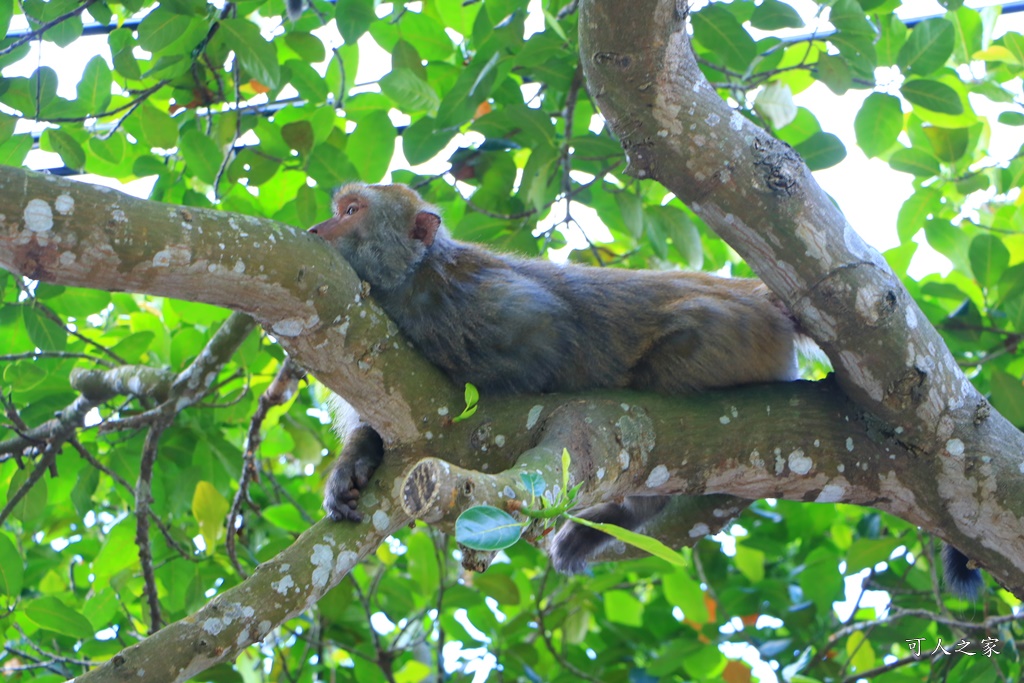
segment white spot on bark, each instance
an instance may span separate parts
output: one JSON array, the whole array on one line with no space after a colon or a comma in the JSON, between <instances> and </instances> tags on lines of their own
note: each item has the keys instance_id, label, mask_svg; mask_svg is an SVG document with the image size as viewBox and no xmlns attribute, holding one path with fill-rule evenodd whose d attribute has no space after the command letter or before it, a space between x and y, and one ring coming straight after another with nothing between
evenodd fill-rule
<instances>
[{"instance_id":1,"label":"white spot on bark","mask_svg":"<svg viewBox=\"0 0 1024 683\"><path fill-rule=\"evenodd\" d=\"M630 463L630 454L624 449L619 452L617 459L623 471L628 470Z\"/></svg>"},{"instance_id":2,"label":"white spot on bark","mask_svg":"<svg viewBox=\"0 0 1024 683\"><path fill-rule=\"evenodd\" d=\"M506 437L501 434L495 435L494 444L500 448L503 448L506 442Z\"/></svg>"},{"instance_id":3,"label":"white spot on bark","mask_svg":"<svg viewBox=\"0 0 1024 683\"><path fill-rule=\"evenodd\" d=\"M652 470L647 479L646 484L647 488L655 488L664 484L668 481L670 476L667 467L663 465L658 465Z\"/></svg>"},{"instance_id":4,"label":"white spot on bark","mask_svg":"<svg viewBox=\"0 0 1024 683\"><path fill-rule=\"evenodd\" d=\"M805 248L805 255L817 261L823 269L829 269L832 264L832 259L829 253L825 231L819 230L817 226L808 221L800 220L795 227L795 235L803 244Z\"/></svg>"},{"instance_id":5,"label":"white spot on bark","mask_svg":"<svg viewBox=\"0 0 1024 683\"><path fill-rule=\"evenodd\" d=\"M62 266L70 266L76 261L77 257L74 253L69 251L65 251L60 254L59 261Z\"/></svg>"},{"instance_id":6,"label":"white spot on bark","mask_svg":"<svg viewBox=\"0 0 1024 683\"><path fill-rule=\"evenodd\" d=\"M213 617L204 621L202 625L203 630L212 635L217 635L224 629L224 625L220 618Z\"/></svg>"},{"instance_id":7,"label":"white spot on bark","mask_svg":"<svg viewBox=\"0 0 1024 683\"><path fill-rule=\"evenodd\" d=\"M843 499L845 492L845 487L839 485L829 484L823 487L815 502L824 503L832 503L839 502Z\"/></svg>"},{"instance_id":8,"label":"white spot on bark","mask_svg":"<svg viewBox=\"0 0 1024 683\"><path fill-rule=\"evenodd\" d=\"M875 325L878 321L878 312L873 303L875 299L874 293L865 287L858 289L855 299L855 308L860 320L870 325Z\"/></svg>"},{"instance_id":9,"label":"white spot on bark","mask_svg":"<svg viewBox=\"0 0 1024 683\"><path fill-rule=\"evenodd\" d=\"M390 526L390 516L382 510L377 510L372 516L372 522L375 529L382 532Z\"/></svg>"},{"instance_id":10,"label":"white spot on bark","mask_svg":"<svg viewBox=\"0 0 1024 683\"><path fill-rule=\"evenodd\" d=\"M598 480L603 480L603 479L605 475L605 468L601 467L596 471L596 476Z\"/></svg>"},{"instance_id":11,"label":"white spot on bark","mask_svg":"<svg viewBox=\"0 0 1024 683\"><path fill-rule=\"evenodd\" d=\"M960 439L954 438L947 441L946 445L946 449L949 454L955 457L959 457L963 455L965 450L965 445Z\"/></svg>"},{"instance_id":12,"label":"white spot on bark","mask_svg":"<svg viewBox=\"0 0 1024 683\"><path fill-rule=\"evenodd\" d=\"M73 198L67 194L60 194L55 201L55 209L62 215L66 215L71 214L74 210L75 203Z\"/></svg>"},{"instance_id":13,"label":"white spot on bark","mask_svg":"<svg viewBox=\"0 0 1024 683\"><path fill-rule=\"evenodd\" d=\"M271 587L277 592L283 595L287 595L288 590L295 585L291 575L286 575L277 581L271 582Z\"/></svg>"},{"instance_id":14,"label":"white spot on bark","mask_svg":"<svg viewBox=\"0 0 1024 683\"><path fill-rule=\"evenodd\" d=\"M738 131L742 130L745 119L739 111L733 110L731 115L729 124L731 129L738 132Z\"/></svg>"},{"instance_id":15,"label":"white spot on bark","mask_svg":"<svg viewBox=\"0 0 1024 683\"><path fill-rule=\"evenodd\" d=\"M115 223L127 223L128 221L126 216L124 212L119 208L115 208L112 212L112 218Z\"/></svg>"},{"instance_id":16,"label":"white spot on bark","mask_svg":"<svg viewBox=\"0 0 1024 683\"><path fill-rule=\"evenodd\" d=\"M432 440L433 436L432 431L428 431L424 434L424 438L429 441L430 440Z\"/></svg>"},{"instance_id":17,"label":"white spot on bark","mask_svg":"<svg viewBox=\"0 0 1024 683\"><path fill-rule=\"evenodd\" d=\"M688 535L692 538L700 538L706 536L710 533L710 529L708 525L702 522L696 524L689 530Z\"/></svg>"},{"instance_id":18,"label":"white spot on bark","mask_svg":"<svg viewBox=\"0 0 1024 683\"><path fill-rule=\"evenodd\" d=\"M905 309L906 325L911 329L917 329L918 323L917 316L913 306L908 305Z\"/></svg>"},{"instance_id":19,"label":"white spot on bark","mask_svg":"<svg viewBox=\"0 0 1024 683\"><path fill-rule=\"evenodd\" d=\"M726 425L730 423L731 421L729 417L725 415L721 415L723 416L720 416L719 420L721 424Z\"/></svg>"},{"instance_id":20,"label":"white spot on bark","mask_svg":"<svg viewBox=\"0 0 1024 683\"><path fill-rule=\"evenodd\" d=\"M529 411L526 426L527 430L533 429L536 425L540 417L543 410L543 406L538 404L533 406Z\"/></svg>"},{"instance_id":21,"label":"white spot on bark","mask_svg":"<svg viewBox=\"0 0 1024 683\"><path fill-rule=\"evenodd\" d=\"M345 573L349 571L354 567L358 560L358 556L353 551L341 551L338 555L334 570L338 573Z\"/></svg>"},{"instance_id":22,"label":"white spot on bark","mask_svg":"<svg viewBox=\"0 0 1024 683\"><path fill-rule=\"evenodd\" d=\"M334 562L333 551L329 546L322 544L314 544L313 551L310 560L315 567L312 573L311 580L314 587L319 588L325 587L330 577L332 566Z\"/></svg>"},{"instance_id":23,"label":"white spot on bark","mask_svg":"<svg viewBox=\"0 0 1024 683\"><path fill-rule=\"evenodd\" d=\"M806 455L802 449L796 449L789 454L788 458L790 470L799 475L807 474L811 469L813 465L812 459Z\"/></svg>"},{"instance_id":24,"label":"white spot on bark","mask_svg":"<svg viewBox=\"0 0 1024 683\"><path fill-rule=\"evenodd\" d=\"M235 264L233 269L235 273L239 273L240 274L245 272L245 264L241 260L237 260Z\"/></svg>"},{"instance_id":25,"label":"white spot on bark","mask_svg":"<svg viewBox=\"0 0 1024 683\"><path fill-rule=\"evenodd\" d=\"M845 465L841 463L837 466L837 470L840 474L841 473L845 472Z\"/></svg>"},{"instance_id":26,"label":"white spot on bark","mask_svg":"<svg viewBox=\"0 0 1024 683\"><path fill-rule=\"evenodd\" d=\"M849 452L853 452L854 448L854 442L852 438L853 437L848 437L845 442L846 448Z\"/></svg>"},{"instance_id":27,"label":"white spot on bark","mask_svg":"<svg viewBox=\"0 0 1024 683\"><path fill-rule=\"evenodd\" d=\"M274 333L279 336L290 337L298 336L306 329L315 325L319 320L318 316L314 315L308 320L303 320L298 318L286 319L275 322L272 326Z\"/></svg>"},{"instance_id":28,"label":"white spot on bark","mask_svg":"<svg viewBox=\"0 0 1024 683\"><path fill-rule=\"evenodd\" d=\"M53 226L53 218L52 211L49 205L46 201L39 199L32 199L27 204L23 215L27 230L34 232L43 232L50 231Z\"/></svg>"},{"instance_id":29,"label":"white spot on bark","mask_svg":"<svg viewBox=\"0 0 1024 683\"><path fill-rule=\"evenodd\" d=\"M447 406L443 406L437 410L438 415L443 416L448 415L449 411L449 409Z\"/></svg>"},{"instance_id":30,"label":"white spot on bark","mask_svg":"<svg viewBox=\"0 0 1024 683\"><path fill-rule=\"evenodd\" d=\"M749 457L751 465L760 468L762 468L766 465L758 450L754 449L751 453Z\"/></svg>"}]
</instances>

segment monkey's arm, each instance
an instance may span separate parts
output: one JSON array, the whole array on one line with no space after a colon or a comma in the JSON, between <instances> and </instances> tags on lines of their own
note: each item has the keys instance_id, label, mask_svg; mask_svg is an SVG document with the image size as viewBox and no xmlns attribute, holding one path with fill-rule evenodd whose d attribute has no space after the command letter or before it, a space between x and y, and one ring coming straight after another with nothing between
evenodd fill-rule
<instances>
[{"instance_id":1,"label":"monkey's arm","mask_svg":"<svg viewBox=\"0 0 1024 683\"><path fill-rule=\"evenodd\" d=\"M359 424L345 438L343 449L333 464L325 487L323 507L329 517L336 521L347 520L357 522L362 520L362 514L356 508L360 495L373 473L380 464L384 453L384 446L381 437L369 425Z\"/></svg>"}]
</instances>

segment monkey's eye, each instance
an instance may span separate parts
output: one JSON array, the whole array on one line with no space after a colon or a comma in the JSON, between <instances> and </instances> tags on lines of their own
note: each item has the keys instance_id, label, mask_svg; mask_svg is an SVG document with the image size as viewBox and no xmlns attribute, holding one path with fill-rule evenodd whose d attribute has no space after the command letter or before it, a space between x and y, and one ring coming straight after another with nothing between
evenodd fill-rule
<instances>
[{"instance_id":1,"label":"monkey's eye","mask_svg":"<svg viewBox=\"0 0 1024 683\"><path fill-rule=\"evenodd\" d=\"M358 205L354 203L348 206L345 211L343 215L351 215L355 214L358 210Z\"/></svg>"}]
</instances>

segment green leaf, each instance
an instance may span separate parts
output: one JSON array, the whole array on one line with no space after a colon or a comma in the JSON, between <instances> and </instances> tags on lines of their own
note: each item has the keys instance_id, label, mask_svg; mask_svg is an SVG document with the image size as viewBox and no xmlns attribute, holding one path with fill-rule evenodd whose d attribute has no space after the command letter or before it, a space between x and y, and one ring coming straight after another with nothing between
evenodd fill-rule
<instances>
[{"instance_id":1,"label":"green leaf","mask_svg":"<svg viewBox=\"0 0 1024 683\"><path fill-rule=\"evenodd\" d=\"M215 142L195 129L189 129L181 136L180 147L181 152L191 173L201 180L209 184L213 184L223 159L223 154Z\"/></svg>"},{"instance_id":2,"label":"green leaf","mask_svg":"<svg viewBox=\"0 0 1024 683\"><path fill-rule=\"evenodd\" d=\"M737 544L734 562L736 567L745 578L750 582L754 584L760 583L765 577L765 562L766 556L763 551L741 544Z\"/></svg>"},{"instance_id":3,"label":"green leaf","mask_svg":"<svg viewBox=\"0 0 1024 683\"><path fill-rule=\"evenodd\" d=\"M404 153L409 163L414 165L423 163L429 160L446 147L457 132L458 128L450 128L442 130L435 129L436 121L432 118L425 116L406 128L402 136Z\"/></svg>"},{"instance_id":4,"label":"green leaf","mask_svg":"<svg viewBox=\"0 0 1024 683\"><path fill-rule=\"evenodd\" d=\"M489 571L484 573L475 574L473 580L474 587L498 601L502 606L511 606L520 604L522 600L518 586L509 576ZM436 583L430 587L431 591L436 588Z\"/></svg>"},{"instance_id":5,"label":"green leaf","mask_svg":"<svg viewBox=\"0 0 1024 683\"><path fill-rule=\"evenodd\" d=\"M755 8L751 17L751 25L762 30L770 31L785 28L799 28L805 25L800 15L793 7L777 0L763 0L763 2Z\"/></svg>"},{"instance_id":6,"label":"green leaf","mask_svg":"<svg viewBox=\"0 0 1024 683\"><path fill-rule=\"evenodd\" d=\"M492 506L474 506L464 511L458 518L455 526L457 542L470 548L485 551L495 551L505 549L516 543L522 535L523 525L506 512Z\"/></svg>"},{"instance_id":7,"label":"green leaf","mask_svg":"<svg viewBox=\"0 0 1024 683\"><path fill-rule=\"evenodd\" d=\"M48 351L65 351L67 344L67 330L31 306L24 306L23 312L26 329L33 343L41 349Z\"/></svg>"},{"instance_id":8,"label":"green leaf","mask_svg":"<svg viewBox=\"0 0 1024 683\"><path fill-rule=\"evenodd\" d=\"M921 177L935 177L941 173L941 168L938 160L927 152L913 148L905 148L896 151L889 157L889 164L895 170Z\"/></svg>"},{"instance_id":9,"label":"green leaf","mask_svg":"<svg viewBox=\"0 0 1024 683\"><path fill-rule=\"evenodd\" d=\"M990 234L983 233L976 236L972 239L968 253L974 278L984 287L990 287L998 282L1009 262L1010 255L1009 251L1001 239Z\"/></svg>"},{"instance_id":10,"label":"green leaf","mask_svg":"<svg viewBox=\"0 0 1024 683\"><path fill-rule=\"evenodd\" d=\"M77 87L77 100L87 113L95 115L104 112L111 99L111 89L113 81L113 77L105 60L99 56L94 56L87 64Z\"/></svg>"},{"instance_id":11,"label":"green leaf","mask_svg":"<svg viewBox=\"0 0 1024 683\"><path fill-rule=\"evenodd\" d=\"M664 560L675 566L686 567L687 563L683 556L655 538L631 531L622 527L608 523L599 523L572 515L567 515L568 519L584 526L604 532L616 539L645 551L649 554Z\"/></svg>"},{"instance_id":12,"label":"green leaf","mask_svg":"<svg viewBox=\"0 0 1024 683\"><path fill-rule=\"evenodd\" d=\"M0 594L16 598L20 595L23 586L24 570L24 559L6 534L0 532Z\"/></svg>"},{"instance_id":13,"label":"green leaf","mask_svg":"<svg viewBox=\"0 0 1024 683\"><path fill-rule=\"evenodd\" d=\"M190 27L192 21L189 17L174 13L164 6L157 6L154 10L144 17L138 27L138 39L140 47L155 54L165 50L183 36Z\"/></svg>"},{"instance_id":14,"label":"green leaf","mask_svg":"<svg viewBox=\"0 0 1024 683\"><path fill-rule=\"evenodd\" d=\"M1019 428L1024 427L1024 386L1020 378L1011 375L1001 370L995 369L991 379L992 404L1009 421ZM2 551L0 551L0 558L2 558Z\"/></svg>"},{"instance_id":15,"label":"green leaf","mask_svg":"<svg viewBox=\"0 0 1024 683\"><path fill-rule=\"evenodd\" d=\"M276 504L264 508L261 512L261 517L271 524L281 529L294 533L301 533L305 531L309 528L309 524L302 516L299 510L293 504ZM223 516L221 520L223 523Z\"/></svg>"},{"instance_id":16,"label":"green leaf","mask_svg":"<svg viewBox=\"0 0 1024 683\"><path fill-rule=\"evenodd\" d=\"M479 399L479 392L475 385L466 382L464 394L464 398L466 406L460 415L454 418L452 422L459 422L469 418L475 413L478 407Z\"/></svg>"},{"instance_id":17,"label":"green leaf","mask_svg":"<svg viewBox=\"0 0 1024 683\"><path fill-rule=\"evenodd\" d=\"M13 136L16 124L17 124L17 118L6 114L0 114L0 144L7 142ZM1 3L4 0L0 0Z\"/></svg>"},{"instance_id":18,"label":"green leaf","mask_svg":"<svg viewBox=\"0 0 1024 683\"><path fill-rule=\"evenodd\" d=\"M797 151L811 170L819 170L833 166L839 163L846 155L845 147L838 137L830 133L819 132L795 147Z\"/></svg>"},{"instance_id":19,"label":"green leaf","mask_svg":"<svg viewBox=\"0 0 1024 683\"><path fill-rule=\"evenodd\" d=\"M80 613L68 607L55 596L44 596L31 601L24 607L24 613L27 618L41 628L81 640L89 638L94 634L93 628L87 619Z\"/></svg>"},{"instance_id":20,"label":"green leaf","mask_svg":"<svg viewBox=\"0 0 1024 683\"><path fill-rule=\"evenodd\" d=\"M701 589L699 583L693 579L685 569L678 568L670 572L662 572L662 583L666 600L682 609L685 619L699 624L707 623L710 618L704 593Z\"/></svg>"},{"instance_id":21,"label":"green leaf","mask_svg":"<svg viewBox=\"0 0 1024 683\"><path fill-rule=\"evenodd\" d=\"M6 35L13 15L14 7L14 0L0 0L0 33L4 33Z\"/></svg>"},{"instance_id":22,"label":"green leaf","mask_svg":"<svg viewBox=\"0 0 1024 683\"><path fill-rule=\"evenodd\" d=\"M719 4L712 3L691 15L694 39L731 69L743 73L747 71L757 54L757 47L754 41L731 12Z\"/></svg>"},{"instance_id":23,"label":"green leaf","mask_svg":"<svg viewBox=\"0 0 1024 683\"><path fill-rule=\"evenodd\" d=\"M34 143L32 136L28 134L14 135L0 146L0 165L18 167L22 165L29 151L31 150Z\"/></svg>"},{"instance_id":24,"label":"green leaf","mask_svg":"<svg viewBox=\"0 0 1024 683\"><path fill-rule=\"evenodd\" d=\"M118 131L106 138L98 137L90 137L88 141L89 147L96 157L111 164L117 165L123 162L128 152L128 144L124 135Z\"/></svg>"},{"instance_id":25,"label":"green leaf","mask_svg":"<svg viewBox=\"0 0 1024 683\"><path fill-rule=\"evenodd\" d=\"M137 80L142 78L141 70L137 59L133 53L136 42L131 30L126 28L118 28L111 32L108 37L114 69L124 77Z\"/></svg>"},{"instance_id":26,"label":"green leaf","mask_svg":"<svg viewBox=\"0 0 1024 683\"><path fill-rule=\"evenodd\" d=\"M847 61L842 56L822 55L818 59L814 73L815 77L822 82L835 94L841 95L847 92L853 84L853 77Z\"/></svg>"},{"instance_id":27,"label":"green leaf","mask_svg":"<svg viewBox=\"0 0 1024 683\"><path fill-rule=\"evenodd\" d=\"M1001 124L1013 126L1020 126L1024 125L1024 114L1012 111L1006 111L1001 113L1000 113L997 120Z\"/></svg>"},{"instance_id":28,"label":"green leaf","mask_svg":"<svg viewBox=\"0 0 1024 683\"><path fill-rule=\"evenodd\" d=\"M86 161L84 148L75 139L64 130L51 128L44 131L42 143L43 148L48 147L60 155L64 163L68 168L80 170L85 166Z\"/></svg>"},{"instance_id":29,"label":"green leaf","mask_svg":"<svg viewBox=\"0 0 1024 683\"><path fill-rule=\"evenodd\" d=\"M869 158L878 156L894 145L903 129L903 114L899 98L879 93L872 93L865 100L854 121L854 128L858 145Z\"/></svg>"},{"instance_id":30,"label":"green leaf","mask_svg":"<svg viewBox=\"0 0 1024 683\"><path fill-rule=\"evenodd\" d=\"M404 40L415 47L424 60L439 61L447 59L455 49L451 38L447 34L443 25L436 19L424 13L410 12L405 12L399 22L399 29Z\"/></svg>"},{"instance_id":31,"label":"green leaf","mask_svg":"<svg viewBox=\"0 0 1024 683\"><path fill-rule=\"evenodd\" d=\"M302 59L309 64L316 64L322 62L326 57L326 51L323 42L317 37L311 33L300 31L290 31L285 36L285 43L290 48Z\"/></svg>"},{"instance_id":32,"label":"green leaf","mask_svg":"<svg viewBox=\"0 0 1024 683\"><path fill-rule=\"evenodd\" d=\"M970 138L970 132L968 128L959 128L951 129L932 126L926 126L923 130L936 156L943 162L952 163L962 158L966 154Z\"/></svg>"},{"instance_id":33,"label":"green leaf","mask_svg":"<svg viewBox=\"0 0 1024 683\"><path fill-rule=\"evenodd\" d=\"M929 216L940 210L942 194L933 188L926 188L916 192L905 201L898 214L897 221L897 232L901 242L907 242L924 226Z\"/></svg>"},{"instance_id":34,"label":"green leaf","mask_svg":"<svg viewBox=\"0 0 1024 683\"><path fill-rule=\"evenodd\" d=\"M920 106L933 111L953 115L962 114L964 110L958 95L953 89L941 82L928 79L912 79L905 81L900 90L901 94L910 102L916 106Z\"/></svg>"},{"instance_id":35,"label":"green leaf","mask_svg":"<svg viewBox=\"0 0 1024 683\"><path fill-rule=\"evenodd\" d=\"M165 149L170 149L178 145L178 138L179 134L178 123L169 114L153 105L146 103L141 106L137 112L139 118L141 139L149 146Z\"/></svg>"},{"instance_id":36,"label":"green leaf","mask_svg":"<svg viewBox=\"0 0 1024 683\"><path fill-rule=\"evenodd\" d=\"M326 83L322 77L307 63L294 59L286 62L284 66L287 80L295 87L301 97L312 103L320 103L326 101L328 90Z\"/></svg>"},{"instance_id":37,"label":"green leaf","mask_svg":"<svg viewBox=\"0 0 1024 683\"><path fill-rule=\"evenodd\" d=\"M611 622L637 628L643 626L643 605L631 592L620 590L606 591L603 596L605 613L606 618Z\"/></svg>"},{"instance_id":38,"label":"green leaf","mask_svg":"<svg viewBox=\"0 0 1024 683\"><path fill-rule=\"evenodd\" d=\"M377 18L375 13L373 0L338 0L336 4L335 17L338 29L346 44L353 44L368 30L370 26Z\"/></svg>"},{"instance_id":39,"label":"green leaf","mask_svg":"<svg viewBox=\"0 0 1024 683\"><path fill-rule=\"evenodd\" d=\"M192 502L192 513L198 524L200 532L205 542L207 556L213 555L217 546L219 539L223 537L225 517L230 508L230 504L209 481L199 481L195 487Z\"/></svg>"},{"instance_id":40,"label":"green leaf","mask_svg":"<svg viewBox=\"0 0 1024 683\"><path fill-rule=\"evenodd\" d=\"M6 363L2 375L5 385L18 392L26 392L42 383L47 377L47 372L34 361L22 360L11 363Z\"/></svg>"},{"instance_id":41,"label":"green leaf","mask_svg":"<svg viewBox=\"0 0 1024 683\"><path fill-rule=\"evenodd\" d=\"M906 73L921 76L925 76L941 68L952 54L955 43L955 33L953 25L945 18L934 18L923 21L913 28L907 41L901 49L897 57L897 65Z\"/></svg>"},{"instance_id":42,"label":"green leaf","mask_svg":"<svg viewBox=\"0 0 1024 683\"><path fill-rule=\"evenodd\" d=\"M223 19L215 38L222 40L226 46L234 51L241 64L250 76L266 87L273 89L280 84L280 69L277 58L276 44L265 40L261 35L259 27L246 19Z\"/></svg>"},{"instance_id":43,"label":"green leaf","mask_svg":"<svg viewBox=\"0 0 1024 683\"><path fill-rule=\"evenodd\" d=\"M441 100L433 88L425 81L408 68L396 68L384 76L379 82L382 93L388 97L405 112L414 113L419 111L436 112Z\"/></svg>"}]
</instances>

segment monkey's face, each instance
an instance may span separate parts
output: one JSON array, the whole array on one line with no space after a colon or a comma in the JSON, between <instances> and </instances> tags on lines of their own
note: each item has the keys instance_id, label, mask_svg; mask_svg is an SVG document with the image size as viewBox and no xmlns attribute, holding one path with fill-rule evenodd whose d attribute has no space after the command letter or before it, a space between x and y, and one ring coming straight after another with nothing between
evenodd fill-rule
<instances>
[{"instance_id":1,"label":"monkey's face","mask_svg":"<svg viewBox=\"0 0 1024 683\"><path fill-rule=\"evenodd\" d=\"M402 186L368 186L361 183L353 183L342 188L333 199L335 216L311 228L309 232L319 236L334 246L349 263L360 277L373 287L390 290L399 287L409 279L433 242L436 233L440 226L440 217L412 191Z\"/></svg>"},{"instance_id":2,"label":"monkey's face","mask_svg":"<svg viewBox=\"0 0 1024 683\"><path fill-rule=\"evenodd\" d=\"M365 220L369 205L369 201L364 197L356 193L349 192L344 194L339 193L334 199L335 216L310 228L308 232L319 236L330 243L340 246L340 241L347 236L357 233L361 225Z\"/></svg>"}]
</instances>

